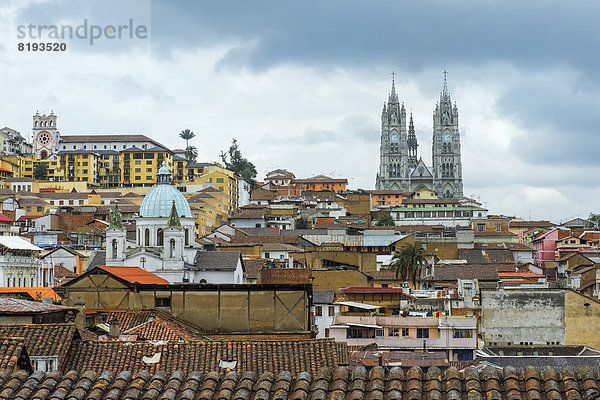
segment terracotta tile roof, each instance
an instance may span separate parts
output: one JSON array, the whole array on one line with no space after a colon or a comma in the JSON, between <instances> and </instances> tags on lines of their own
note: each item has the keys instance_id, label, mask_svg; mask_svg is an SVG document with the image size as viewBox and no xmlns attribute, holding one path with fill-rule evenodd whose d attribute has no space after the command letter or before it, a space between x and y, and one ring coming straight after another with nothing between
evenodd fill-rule
<instances>
[{"instance_id":1,"label":"terracotta tile roof","mask_svg":"<svg viewBox=\"0 0 600 400\"><path fill-rule=\"evenodd\" d=\"M276 227L265 227L263 228L236 228L236 234L241 233L252 236L280 236L280 230Z\"/></svg>"},{"instance_id":2,"label":"terracotta tile roof","mask_svg":"<svg viewBox=\"0 0 600 400\"><path fill-rule=\"evenodd\" d=\"M315 304L333 304L335 296L335 291L333 290L314 290L313 293L313 299L312 303Z\"/></svg>"},{"instance_id":3,"label":"terracotta tile roof","mask_svg":"<svg viewBox=\"0 0 600 400\"><path fill-rule=\"evenodd\" d=\"M74 308L60 305L50 304L34 301L25 300L7 297L0 297L0 314L32 314L49 313L73 310L75 310Z\"/></svg>"},{"instance_id":4,"label":"terracotta tile roof","mask_svg":"<svg viewBox=\"0 0 600 400\"><path fill-rule=\"evenodd\" d=\"M535 227L544 228L550 228L555 226L554 224L548 221L543 220L539 221L525 221L513 220L509 222L509 226L512 228L531 228Z\"/></svg>"},{"instance_id":5,"label":"terracotta tile roof","mask_svg":"<svg viewBox=\"0 0 600 400\"><path fill-rule=\"evenodd\" d=\"M486 243L474 243L474 248L479 250L502 249L507 249L513 251L535 251L535 249L523 243L516 243L494 242L490 242Z\"/></svg>"},{"instance_id":6,"label":"terracotta tile roof","mask_svg":"<svg viewBox=\"0 0 600 400\"><path fill-rule=\"evenodd\" d=\"M66 268L61 265L55 265L55 275L54 273L55 278L76 278L78 275L75 273Z\"/></svg>"},{"instance_id":7,"label":"terracotta tile roof","mask_svg":"<svg viewBox=\"0 0 600 400\"><path fill-rule=\"evenodd\" d=\"M139 267L121 266L99 266L99 268L117 277L132 283L151 284L169 284L168 281Z\"/></svg>"},{"instance_id":8,"label":"terracotta tile roof","mask_svg":"<svg viewBox=\"0 0 600 400\"><path fill-rule=\"evenodd\" d=\"M93 342L75 342L62 371L73 369L80 371L92 370L98 373L108 370L115 372L128 371L134 373L146 370L152 373L164 371L170 374L180 370L186 373L197 371L205 373L212 371L225 370L224 363L228 363L228 368L240 373L247 371L254 371L259 374L266 372L277 374L287 370L293 377L306 370L314 374L323 368L338 366L337 346L332 339L312 339L308 340L280 341L209 341L151 342L136 342L132 343L97 341Z\"/></svg>"},{"instance_id":9,"label":"terracotta tile roof","mask_svg":"<svg viewBox=\"0 0 600 400\"><path fill-rule=\"evenodd\" d=\"M197 333L199 331L190 329L189 325L157 310L110 310L105 313L100 310L89 310L89 314L99 312L104 314L104 321L107 322L114 320L120 321L120 330L123 335L137 335L137 340L166 341L193 340L198 340L202 337Z\"/></svg>"},{"instance_id":10,"label":"terracotta tile roof","mask_svg":"<svg viewBox=\"0 0 600 400\"><path fill-rule=\"evenodd\" d=\"M60 143L79 143L102 142L149 142L157 146L166 147L154 140L144 135L140 134L116 134L114 135L68 135L60 137Z\"/></svg>"},{"instance_id":11,"label":"terracotta tile roof","mask_svg":"<svg viewBox=\"0 0 600 400\"><path fill-rule=\"evenodd\" d=\"M139 399L276 400L294 399L299 400L375 400L494 399L597 399L600 395L600 382L595 369L587 367L576 369L572 366L561 368L527 368L518 371L511 366L501 369L468 367L463 372L451 367L442 373L439 367L431 366L425 373L420 367L412 367L405 372L401 367L393 367L387 371L380 367L367 368L360 366L353 368L349 367L325 368L312 373L304 372L294 375L287 372L275 373L254 371L221 373L217 371L205 373L201 371L187 372L109 372L79 371L43 373L18 373L7 379L0 388L2 398L34 399L53 398L80 400L121 399L135 400Z\"/></svg>"},{"instance_id":12,"label":"terracotta tile roof","mask_svg":"<svg viewBox=\"0 0 600 400\"><path fill-rule=\"evenodd\" d=\"M494 265L475 265L464 264L460 265L454 265L436 266L434 269L434 281L455 281L459 279L477 279L481 281L498 281L499 279L497 270Z\"/></svg>"},{"instance_id":13,"label":"terracotta tile roof","mask_svg":"<svg viewBox=\"0 0 600 400\"><path fill-rule=\"evenodd\" d=\"M0 287L0 296L4 295L10 297L13 295L22 295L30 297L33 300L40 300L44 298L49 298L53 300L60 300L60 297L54 292L53 288L49 287Z\"/></svg>"},{"instance_id":14,"label":"terracotta tile roof","mask_svg":"<svg viewBox=\"0 0 600 400\"><path fill-rule=\"evenodd\" d=\"M256 259L244 259L245 274L246 278L253 279L259 279L261 275L261 271L263 267L270 265L270 260L261 258Z\"/></svg>"},{"instance_id":15,"label":"terracotta tile roof","mask_svg":"<svg viewBox=\"0 0 600 400\"><path fill-rule=\"evenodd\" d=\"M277 243L282 243L296 245L300 242L299 236L245 236L237 235L232 238L231 244L254 244Z\"/></svg>"},{"instance_id":16,"label":"terracotta tile roof","mask_svg":"<svg viewBox=\"0 0 600 400\"><path fill-rule=\"evenodd\" d=\"M59 367L61 366L73 342L73 339L80 339L76 325L72 323L65 323L63 324L31 324L9 325L0 325L0 337L23 338L27 351L30 356L58 356Z\"/></svg>"},{"instance_id":17,"label":"terracotta tile roof","mask_svg":"<svg viewBox=\"0 0 600 400\"><path fill-rule=\"evenodd\" d=\"M104 265L106 261L106 252L104 251L95 251L90 257L86 265L86 271L90 270L95 267Z\"/></svg>"},{"instance_id":18,"label":"terracotta tile roof","mask_svg":"<svg viewBox=\"0 0 600 400\"><path fill-rule=\"evenodd\" d=\"M480 231L475 231L474 233L477 238L477 236L484 237L493 237L491 236L499 237L497 236L506 237L515 237L519 236L510 232L499 231L501 232L495 231L484 232Z\"/></svg>"},{"instance_id":19,"label":"terracotta tile roof","mask_svg":"<svg viewBox=\"0 0 600 400\"><path fill-rule=\"evenodd\" d=\"M212 270L233 271L236 269L241 258L241 253L238 251L200 251L196 253L193 266L199 270ZM243 262L242 267L243 269Z\"/></svg>"},{"instance_id":20,"label":"terracotta tile roof","mask_svg":"<svg viewBox=\"0 0 600 400\"><path fill-rule=\"evenodd\" d=\"M474 264L479 264L494 263L492 264L505 263L514 264L514 259L512 251L503 249L487 249L483 250L475 249L458 249L459 258L467 261L467 263Z\"/></svg>"},{"instance_id":21,"label":"terracotta tile roof","mask_svg":"<svg viewBox=\"0 0 600 400\"><path fill-rule=\"evenodd\" d=\"M5 382L5 380L13 371L18 365L20 368L24 368L23 361L30 363L25 348L25 342L20 338L2 338L0 341L0 382Z\"/></svg>"}]
</instances>

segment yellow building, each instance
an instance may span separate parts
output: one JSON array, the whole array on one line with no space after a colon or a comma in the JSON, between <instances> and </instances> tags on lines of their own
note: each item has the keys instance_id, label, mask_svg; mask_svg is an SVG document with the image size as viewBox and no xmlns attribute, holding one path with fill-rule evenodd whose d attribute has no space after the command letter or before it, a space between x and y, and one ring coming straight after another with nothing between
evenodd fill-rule
<instances>
[{"instance_id":1,"label":"yellow building","mask_svg":"<svg viewBox=\"0 0 600 400\"><path fill-rule=\"evenodd\" d=\"M156 174L164 161L166 167L172 170L173 164L173 155L171 151L164 148L156 147L145 149L141 149L134 147L120 151L121 184L125 186L139 187L142 186L152 186L156 184Z\"/></svg>"},{"instance_id":2,"label":"yellow building","mask_svg":"<svg viewBox=\"0 0 600 400\"><path fill-rule=\"evenodd\" d=\"M238 177L235 173L224 168L217 164L199 163L188 163L185 168L185 175L187 179L185 183L186 188L186 192L190 193L197 192L203 189L213 188L222 193L226 196L227 212L229 216L233 215L237 210L238 202Z\"/></svg>"}]
</instances>

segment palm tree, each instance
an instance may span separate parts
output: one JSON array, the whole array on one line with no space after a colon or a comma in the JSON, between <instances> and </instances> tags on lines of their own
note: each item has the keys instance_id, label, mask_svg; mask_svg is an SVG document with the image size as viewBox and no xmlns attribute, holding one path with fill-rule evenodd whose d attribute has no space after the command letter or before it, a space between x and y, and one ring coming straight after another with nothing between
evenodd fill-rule
<instances>
[{"instance_id":1,"label":"palm tree","mask_svg":"<svg viewBox=\"0 0 600 400\"><path fill-rule=\"evenodd\" d=\"M186 150L189 146L189 140L195 137L195 136L194 132L189 129L184 129L179 135L182 139L186 140Z\"/></svg>"},{"instance_id":2,"label":"palm tree","mask_svg":"<svg viewBox=\"0 0 600 400\"><path fill-rule=\"evenodd\" d=\"M395 252L392 258L389 268L390 270L395 272L396 279L411 280L415 288L416 286L416 282L421 273L422 269L427 263L424 253L424 249L413 244L408 244Z\"/></svg>"},{"instance_id":3,"label":"palm tree","mask_svg":"<svg viewBox=\"0 0 600 400\"><path fill-rule=\"evenodd\" d=\"M190 162L196 162L197 157L198 155L198 151L196 147L194 146L188 146L185 151L185 155L186 159Z\"/></svg>"}]
</instances>

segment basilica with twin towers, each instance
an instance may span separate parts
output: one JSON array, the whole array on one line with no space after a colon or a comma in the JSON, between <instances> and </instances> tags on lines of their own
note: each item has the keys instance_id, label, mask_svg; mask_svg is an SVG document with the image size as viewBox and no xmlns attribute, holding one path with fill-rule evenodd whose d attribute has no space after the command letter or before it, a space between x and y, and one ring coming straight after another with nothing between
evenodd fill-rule
<instances>
[{"instance_id":1,"label":"basilica with twin towers","mask_svg":"<svg viewBox=\"0 0 600 400\"><path fill-rule=\"evenodd\" d=\"M418 152L418 142L411 113L407 122L407 117L404 102L400 103L396 91L394 79L392 77L392 87L387 103L384 103L381 119L380 165L376 180L376 190L394 190L406 192L412 192L424 189L434 190L439 198L463 198L463 190L460 137L458 121L458 109L456 103L452 104L451 98L447 87L446 70L444 72L443 86L439 101L436 105L433 114L432 166L426 166Z\"/></svg>"}]
</instances>

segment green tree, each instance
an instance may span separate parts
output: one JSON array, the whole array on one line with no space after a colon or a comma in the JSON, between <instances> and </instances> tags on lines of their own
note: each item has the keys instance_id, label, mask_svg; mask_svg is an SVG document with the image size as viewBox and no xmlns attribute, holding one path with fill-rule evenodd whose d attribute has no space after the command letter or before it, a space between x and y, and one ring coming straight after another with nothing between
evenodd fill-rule
<instances>
[{"instance_id":1,"label":"green tree","mask_svg":"<svg viewBox=\"0 0 600 400\"><path fill-rule=\"evenodd\" d=\"M597 229L600 227L600 214L598 214L590 213L588 218L587 221L587 227Z\"/></svg>"},{"instance_id":2,"label":"green tree","mask_svg":"<svg viewBox=\"0 0 600 400\"><path fill-rule=\"evenodd\" d=\"M220 157L224 164L225 168L236 173L251 182L252 186L256 186L255 178L257 174L254 164L243 157L235 138L233 138L230 148L227 152L221 151Z\"/></svg>"},{"instance_id":3,"label":"green tree","mask_svg":"<svg viewBox=\"0 0 600 400\"><path fill-rule=\"evenodd\" d=\"M309 224L307 219L303 217L299 217L296 221L295 228L298 229L309 229Z\"/></svg>"},{"instance_id":4,"label":"green tree","mask_svg":"<svg viewBox=\"0 0 600 400\"><path fill-rule=\"evenodd\" d=\"M186 142L186 150L189 146L189 140L195 137L195 133L189 129L184 129L184 130L180 132L179 137L185 140Z\"/></svg>"},{"instance_id":5,"label":"green tree","mask_svg":"<svg viewBox=\"0 0 600 400\"><path fill-rule=\"evenodd\" d=\"M395 224L394 220L392 216L388 214L383 214L385 215L380 216L376 224L376 226L395 226Z\"/></svg>"},{"instance_id":6,"label":"green tree","mask_svg":"<svg viewBox=\"0 0 600 400\"><path fill-rule=\"evenodd\" d=\"M186 159L190 162L195 162L198 154L197 149L193 146L189 146L189 140L194 138L195 137L195 133L189 129L184 129L186 130L181 131L179 135L179 137L185 140L186 142L186 146L185 153Z\"/></svg>"},{"instance_id":7,"label":"green tree","mask_svg":"<svg viewBox=\"0 0 600 400\"><path fill-rule=\"evenodd\" d=\"M390 270L395 272L396 279L401 279L405 281L412 281L414 287L416 287L416 282L421 273L422 268L428 264L424 255L424 249L413 244L409 244L394 252L389 269Z\"/></svg>"},{"instance_id":8,"label":"green tree","mask_svg":"<svg viewBox=\"0 0 600 400\"><path fill-rule=\"evenodd\" d=\"M188 146L185 151L185 155L186 159L190 162L196 162L198 154L198 151L196 147L194 146Z\"/></svg>"},{"instance_id":9,"label":"green tree","mask_svg":"<svg viewBox=\"0 0 600 400\"><path fill-rule=\"evenodd\" d=\"M33 175L36 180L42 180L46 179L47 175L48 169L47 163L43 162L37 162L34 168Z\"/></svg>"}]
</instances>

